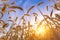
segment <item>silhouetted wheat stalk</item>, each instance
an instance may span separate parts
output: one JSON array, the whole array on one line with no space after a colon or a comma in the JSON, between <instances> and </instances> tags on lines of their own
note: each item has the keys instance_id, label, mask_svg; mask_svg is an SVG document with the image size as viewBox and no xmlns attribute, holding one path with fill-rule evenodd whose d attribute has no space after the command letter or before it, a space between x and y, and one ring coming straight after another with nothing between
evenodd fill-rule
<instances>
[{"instance_id":1,"label":"silhouetted wheat stalk","mask_svg":"<svg viewBox=\"0 0 60 40\"><path fill-rule=\"evenodd\" d=\"M3 15L0 11L1 17L0 15L0 20L3 16Z\"/></svg>"},{"instance_id":2,"label":"silhouetted wheat stalk","mask_svg":"<svg viewBox=\"0 0 60 40\"><path fill-rule=\"evenodd\" d=\"M43 2L39 2L37 5L39 6L45 3Z\"/></svg>"},{"instance_id":3,"label":"silhouetted wheat stalk","mask_svg":"<svg viewBox=\"0 0 60 40\"><path fill-rule=\"evenodd\" d=\"M32 6L28 9L27 13L28 13L36 6Z\"/></svg>"},{"instance_id":4,"label":"silhouetted wheat stalk","mask_svg":"<svg viewBox=\"0 0 60 40\"><path fill-rule=\"evenodd\" d=\"M50 14L50 17L52 17L53 13L53 9Z\"/></svg>"},{"instance_id":5,"label":"silhouetted wheat stalk","mask_svg":"<svg viewBox=\"0 0 60 40\"><path fill-rule=\"evenodd\" d=\"M10 8L17 9L15 8L22 10L23 12L23 8L18 6L12 6L8 7Z\"/></svg>"},{"instance_id":6,"label":"silhouetted wheat stalk","mask_svg":"<svg viewBox=\"0 0 60 40\"><path fill-rule=\"evenodd\" d=\"M18 19L18 18L17 16L15 19L15 23Z\"/></svg>"},{"instance_id":7,"label":"silhouetted wheat stalk","mask_svg":"<svg viewBox=\"0 0 60 40\"><path fill-rule=\"evenodd\" d=\"M35 21L36 23L37 19L38 14L37 13L33 13L33 14L35 17Z\"/></svg>"},{"instance_id":8,"label":"silhouetted wheat stalk","mask_svg":"<svg viewBox=\"0 0 60 40\"><path fill-rule=\"evenodd\" d=\"M48 6L46 6L46 10L48 11Z\"/></svg>"},{"instance_id":9,"label":"silhouetted wheat stalk","mask_svg":"<svg viewBox=\"0 0 60 40\"><path fill-rule=\"evenodd\" d=\"M15 4L15 2L12 2L11 5Z\"/></svg>"},{"instance_id":10,"label":"silhouetted wheat stalk","mask_svg":"<svg viewBox=\"0 0 60 40\"><path fill-rule=\"evenodd\" d=\"M0 12L1 14L0 20L4 15L4 14L6 11L6 5L5 3L3 9L2 7L2 12Z\"/></svg>"},{"instance_id":11,"label":"silhouetted wheat stalk","mask_svg":"<svg viewBox=\"0 0 60 40\"><path fill-rule=\"evenodd\" d=\"M8 10L8 14L11 12L17 12L14 10Z\"/></svg>"}]
</instances>

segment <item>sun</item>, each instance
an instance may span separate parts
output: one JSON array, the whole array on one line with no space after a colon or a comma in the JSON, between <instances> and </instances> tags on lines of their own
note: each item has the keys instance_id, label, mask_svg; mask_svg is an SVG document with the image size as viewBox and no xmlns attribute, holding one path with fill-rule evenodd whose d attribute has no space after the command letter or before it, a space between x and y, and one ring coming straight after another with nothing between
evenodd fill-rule
<instances>
[{"instance_id":1,"label":"sun","mask_svg":"<svg viewBox=\"0 0 60 40\"><path fill-rule=\"evenodd\" d=\"M44 27L41 27L36 30L37 34L44 34L46 30Z\"/></svg>"},{"instance_id":2,"label":"sun","mask_svg":"<svg viewBox=\"0 0 60 40\"><path fill-rule=\"evenodd\" d=\"M49 30L50 32L50 30L49 26L45 24L44 24L40 26L35 30L35 34L39 36L43 36L43 37L48 34L50 34Z\"/></svg>"}]
</instances>

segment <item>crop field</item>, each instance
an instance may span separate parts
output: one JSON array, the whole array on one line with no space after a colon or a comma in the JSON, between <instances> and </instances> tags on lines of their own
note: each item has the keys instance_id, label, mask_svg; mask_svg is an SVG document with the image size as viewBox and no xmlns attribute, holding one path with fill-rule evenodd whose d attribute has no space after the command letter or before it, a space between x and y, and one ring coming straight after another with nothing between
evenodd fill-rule
<instances>
[{"instance_id":1,"label":"crop field","mask_svg":"<svg viewBox=\"0 0 60 40\"><path fill-rule=\"evenodd\" d=\"M17 3L19 4L22 1L18 0L19 1L19 3L17 2L16 4L15 0L13 1L11 0L11 3L10 0L0 0L2 2L0 3L0 40L60 40L60 13L59 12L60 12L60 0L48 0L46 2L51 3L51 4L46 5L47 3L44 2L45 0L41 1L41 2L36 3L36 5L32 5L29 8L28 5L26 6L26 8L24 8L24 6L22 7L23 6L17 5ZM29 2L33 0L30 0ZM37 0L34 1L36 2ZM46 6L44 7L45 4ZM27 2L25 4L27 4ZM27 10L25 10L27 8ZM35 9L37 9L37 11ZM30 2L33 3L33 2ZM46 10L46 13L45 13ZM30 4L28 3L28 4ZM52 5L52 4L54 4ZM44 9L42 10L42 9ZM16 0L17 1L17 0ZM23 1L24 1L24 0ZM52 2L52 3L51 2ZM22 4L23 5L23 4ZM42 5L43 5L43 6ZM28 7L28 8L27 7ZM44 10L45 9L45 10Z\"/></svg>"}]
</instances>

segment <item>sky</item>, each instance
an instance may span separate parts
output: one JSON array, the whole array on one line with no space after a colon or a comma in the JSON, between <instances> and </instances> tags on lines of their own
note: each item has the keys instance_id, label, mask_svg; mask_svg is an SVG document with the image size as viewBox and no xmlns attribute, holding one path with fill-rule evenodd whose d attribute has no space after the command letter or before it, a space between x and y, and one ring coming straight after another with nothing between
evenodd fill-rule
<instances>
[{"instance_id":1,"label":"sky","mask_svg":"<svg viewBox=\"0 0 60 40\"><path fill-rule=\"evenodd\" d=\"M8 0L10 1L4 3L11 4L9 3L14 2L15 2L16 7L17 6L21 6L24 10L24 12L17 10L19 11L16 11L17 14L16 15L20 16L24 14L25 12L26 14L26 12L31 6L35 5L36 6L39 2L46 2L42 5L40 6L42 7L38 7L41 8L41 11L47 14L50 14L48 12L49 12L53 9L52 8L48 10L50 11L47 12L45 7L47 4L49 6L55 4L51 1L52 2L48 2L48 0ZM35 10L35 12L38 11L37 8L35 7L34 7L32 11L34 12ZM4 18L8 16L6 12L3 18L3 19L7 19L6 18ZM3 4L3 2L0 1L0 4ZM11 16L15 14L11 13ZM40 12L36 12L38 13ZM31 12L30 14L32 14Z\"/></svg>"}]
</instances>

